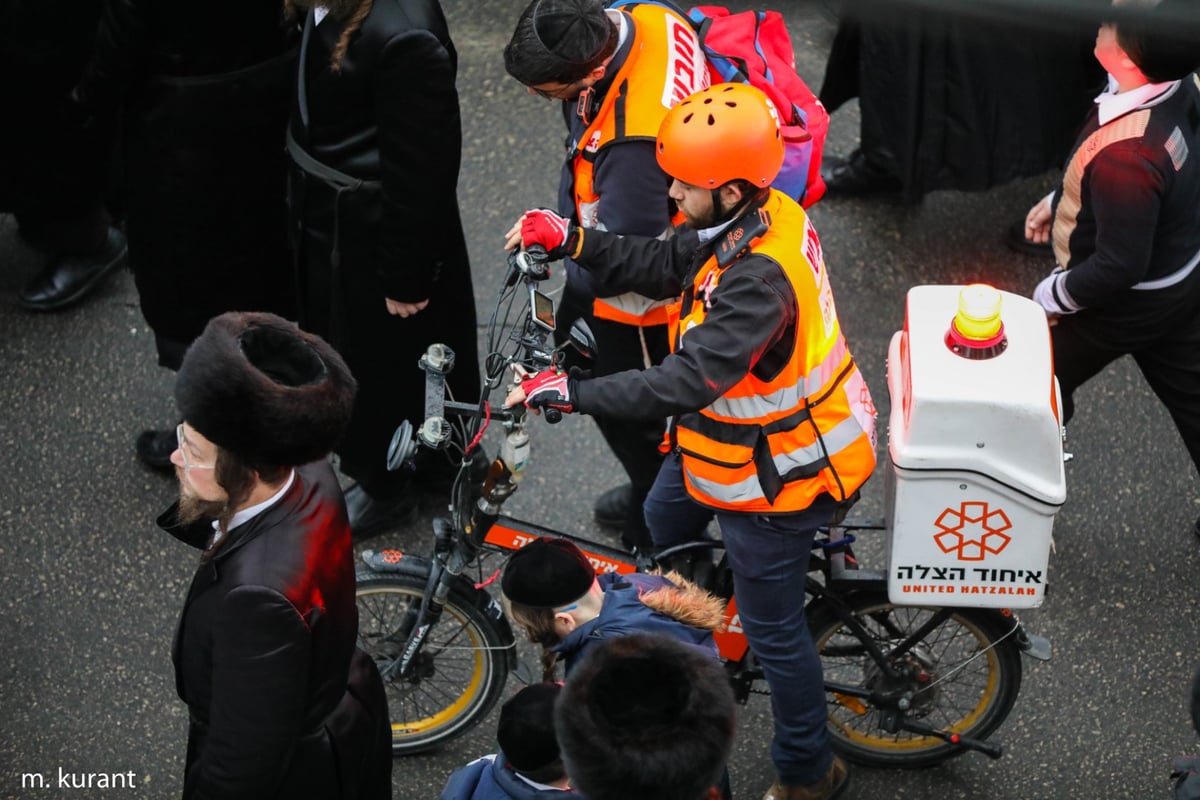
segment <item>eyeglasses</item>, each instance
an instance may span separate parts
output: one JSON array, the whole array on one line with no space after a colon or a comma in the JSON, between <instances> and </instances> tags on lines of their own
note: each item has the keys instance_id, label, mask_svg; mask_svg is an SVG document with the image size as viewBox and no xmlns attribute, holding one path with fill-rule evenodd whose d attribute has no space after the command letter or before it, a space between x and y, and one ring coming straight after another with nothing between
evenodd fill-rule
<instances>
[{"instance_id":1,"label":"eyeglasses","mask_svg":"<svg viewBox=\"0 0 1200 800\"><path fill-rule=\"evenodd\" d=\"M213 469L216 464L194 464L189 462L185 445L185 441L183 427L183 423L179 423L176 430L177 440L177 445L180 452L183 463L184 469L188 471L195 469Z\"/></svg>"},{"instance_id":2,"label":"eyeglasses","mask_svg":"<svg viewBox=\"0 0 1200 800\"><path fill-rule=\"evenodd\" d=\"M566 101L575 99L586 86L587 79L569 83L560 83L556 86L551 88L541 88L534 86L527 86L529 91L542 98L548 100Z\"/></svg>"}]
</instances>

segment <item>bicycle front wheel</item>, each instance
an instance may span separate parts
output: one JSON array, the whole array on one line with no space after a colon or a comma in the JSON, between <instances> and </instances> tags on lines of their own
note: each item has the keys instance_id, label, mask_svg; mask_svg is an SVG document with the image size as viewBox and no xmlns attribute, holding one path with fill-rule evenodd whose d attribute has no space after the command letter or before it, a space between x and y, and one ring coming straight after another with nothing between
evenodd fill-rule
<instances>
[{"instance_id":1,"label":"bicycle front wheel","mask_svg":"<svg viewBox=\"0 0 1200 800\"><path fill-rule=\"evenodd\" d=\"M1023 673L1016 639L994 613L971 608L957 608L915 644L890 658L901 676L889 675L874 662L856 632L828 608L821 608L811 621L814 641L821 658L826 683L852 686L884 696L912 693L907 718L936 729L983 740L1004 721L1016 701ZM828 723L834 749L849 761L876 767L925 767L961 754L965 749L938 738L905 731L890 733L882 728L882 711L863 698L827 691ZM938 613L936 608L893 605L883 593L866 593L847 598L851 613L882 652L889 653Z\"/></svg>"},{"instance_id":2,"label":"bicycle front wheel","mask_svg":"<svg viewBox=\"0 0 1200 800\"><path fill-rule=\"evenodd\" d=\"M405 755L434 749L468 730L491 710L503 691L508 669L505 640L495 626L470 600L451 593L441 616L405 675L390 674L401 653L419 613L425 590L425 578L399 573L382 574L362 571L358 574L359 646L374 659L384 678L391 722L393 755Z\"/></svg>"}]
</instances>

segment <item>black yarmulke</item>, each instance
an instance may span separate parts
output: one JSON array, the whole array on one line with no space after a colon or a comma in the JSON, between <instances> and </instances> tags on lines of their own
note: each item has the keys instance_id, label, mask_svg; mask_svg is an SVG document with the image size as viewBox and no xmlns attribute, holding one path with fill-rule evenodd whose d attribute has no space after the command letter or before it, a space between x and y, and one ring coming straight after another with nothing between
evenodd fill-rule
<instances>
[{"instance_id":1,"label":"black yarmulke","mask_svg":"<svg viewBox=\"0 0 1200 800\"><path fill-rule=\"evenodd\" d=\"M530 607L553 608L568 605L588 592L595 578L595 570L581 550L568 540L542 536L515 553L506 565L501 581L501 590L511 600Z\"/></svg>"},{"instance_id":2,"label":"black yarmulke","mask_svg":"<svg viewBox=\"0 0 1200 800\"><path fill-rule=\"evenodd\" d=\"M604 4L598 0L542 0L532 7L532 18L535 34L547 51L569 64L587 64L603 50L611 35L611 29L604 11Z\"/></svg>"},{"instance_id":3,"label":"black yarmulke","mask_svg":"<svg viewBox=\"0 0 1200 800\"><path fill-rule=\"evenodd\" d=\"M513 769L523 773L538 770L551 764L561 758L554 728L553 714L554 704L562 687L555 683L542 683L527 686L518 692L501 707L497 738L501 750Z\"/></svg>"}]
</instances>

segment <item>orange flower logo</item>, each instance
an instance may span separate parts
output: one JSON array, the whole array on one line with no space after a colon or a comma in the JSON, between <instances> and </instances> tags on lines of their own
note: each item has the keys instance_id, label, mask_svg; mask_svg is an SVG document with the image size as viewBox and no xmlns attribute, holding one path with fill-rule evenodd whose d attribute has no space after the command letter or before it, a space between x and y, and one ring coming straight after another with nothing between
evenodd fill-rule
<instances>
[{"instance_id":1,"label":"orange flower logo","mask_svg":"<svg viewBox=\"0 0 1200 800\"><path fill-rule=\"evenodd\" d=\"M994 555L1001 553L1012 539L1005 532L1013 526L1004 511L1000 509L991 510L985 502L963 502L958 510L949 508L943 511L935 523L940 530L933 538L944 553L955 554L959 561L982 561L989 553Z\"/></svg>"}]
</instances>

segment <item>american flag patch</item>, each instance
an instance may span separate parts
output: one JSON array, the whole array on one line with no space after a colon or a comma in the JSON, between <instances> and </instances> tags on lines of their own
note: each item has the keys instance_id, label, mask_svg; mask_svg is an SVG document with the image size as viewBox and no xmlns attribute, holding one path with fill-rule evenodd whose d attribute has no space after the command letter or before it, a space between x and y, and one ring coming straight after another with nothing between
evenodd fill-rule
<instances>
[{"instance_id":1,"label":"american flag patch","mask_svg":"<svg viewBox=\"0 0 1200 800\"><path fill-rule=\"evenodd\" d=\"M1176 127L1169 138L1166 141L1164 146L1172 161L1174 167L1177 172L1181 170L1188 156L1188 147L1180 128Z\"/></svg>"}]
</instances>

